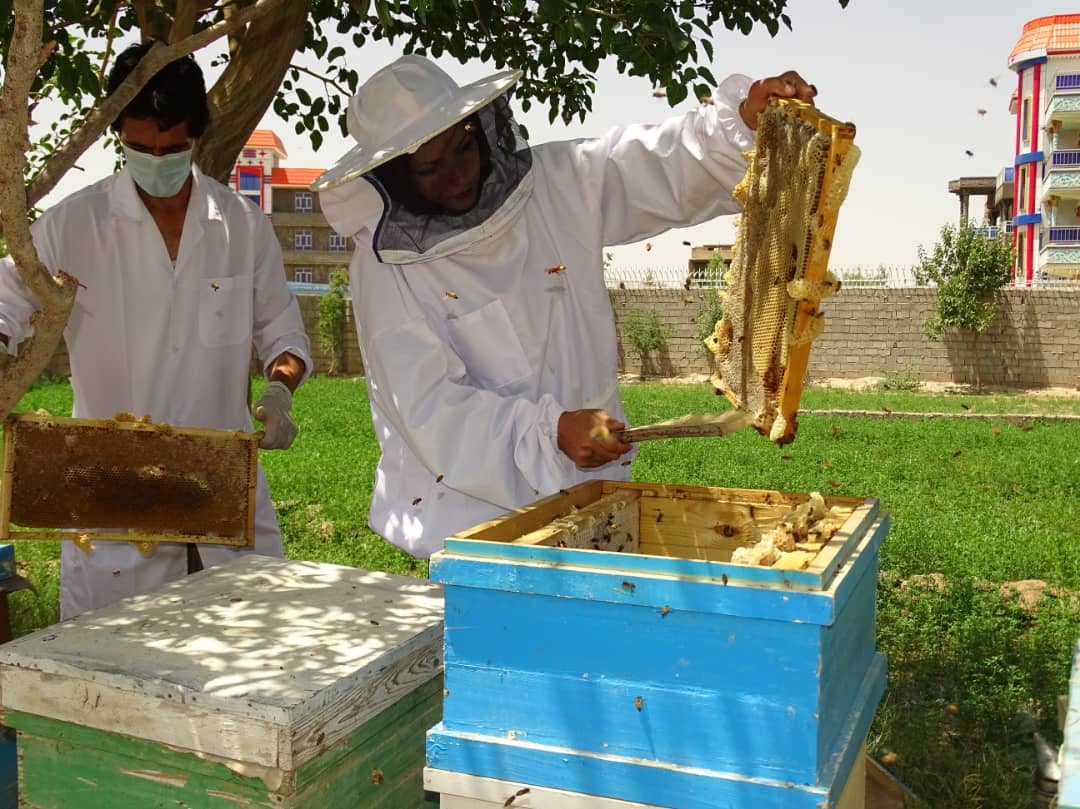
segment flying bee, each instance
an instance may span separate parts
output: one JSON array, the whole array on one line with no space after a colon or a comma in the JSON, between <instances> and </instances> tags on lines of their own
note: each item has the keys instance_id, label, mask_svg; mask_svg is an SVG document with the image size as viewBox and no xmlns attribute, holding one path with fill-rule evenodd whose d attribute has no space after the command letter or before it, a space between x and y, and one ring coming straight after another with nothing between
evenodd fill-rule
<instances>
[{"instance_id":1,"label":"flying bee","mask_svg":"<svg viewBox=\"0 0 1080 809\"><path fill-rule=\"evenodd\" d=\"M421 503L422 499L421 497L416 497L412 502L412 506L416 506Z\"/></svg>"},{"instance_id":2,"label":"flying bee","mask_svg":"<svg viewBox=\"0 0 1080 809\"><path fill-rule=\"evenodd\" d=\"M210 286L211 286L212 290L217 291L220 289L220 284L216 282L211 282Z\"/></svg>"},{"instance_id":3,"label":"flying bee","mask_svg":"<svg viewBox=\"0 0 1080 809\"><path fill-rule=\"evenodd\" d=\"M640 713L643 709L644 700L641 696L637 696L634 701L635 707Z\"/></svg>"},{"instance_id":4,"label":"flying bee","mask_svg":"<svg viewBox=\"0 0 1080 809\"><path fill-rule=\"evenodd\" d=\"M545 269L546 274L556 274L562 272L566 269L565 265L559 264L558 265L554 265Z\"/></svg>"},{"instance_id":5,"label":"flying bee","mask_svg":"<svg viewBox=\"0 0 1080 809\"><path fill-rule=\"evenodd\" d=\"M455 292L451 291L447 291L444 295L448 298L455 299L455 301L459 297Z\"/></svg>"}]
</instances>

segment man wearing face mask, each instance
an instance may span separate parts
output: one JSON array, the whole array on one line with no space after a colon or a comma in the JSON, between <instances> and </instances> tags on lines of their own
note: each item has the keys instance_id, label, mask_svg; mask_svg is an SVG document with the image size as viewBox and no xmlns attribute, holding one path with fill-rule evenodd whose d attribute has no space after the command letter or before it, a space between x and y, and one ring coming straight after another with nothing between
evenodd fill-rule
<instances>
[{"instance_id":1,"label":"man wearing face mask","mask_svg":"<svg viewBox=\"0 0 1080 809\"><path fill-rule=\"evenodd\" d=\"M280 450L291 445L297 430L289 414L293 393L311 369L310 347L296 300L286 284L279 245L266 215L241 196L202 174L191 162L193 145L210 123L203 75L193 59L185 56L161 69L112 123L127 163L121 171L76 193L44 213L31 228L41 262L52 272L65 270L81 282L64 335L70 359L75 418L109 418L122 411L178 426L249 431L254 428L248 408L250 358L254 346L270 385L252 410L266 431L261 447ZM163 543L148 557L127 542L98 542L89 554L64 541L61 550L61 618L67 618L127 596L147 592L201 567L221 563L243 551L224 546ZM0 349L14 354L31 329L28 317L39 305L20 280L11 259L0 260ZM282 539L261 468L258 475L255 553L282 556ZM109 77L108 92L113 93L153 45L145 42L121 52Z\"/></svg>"}]
</instances>

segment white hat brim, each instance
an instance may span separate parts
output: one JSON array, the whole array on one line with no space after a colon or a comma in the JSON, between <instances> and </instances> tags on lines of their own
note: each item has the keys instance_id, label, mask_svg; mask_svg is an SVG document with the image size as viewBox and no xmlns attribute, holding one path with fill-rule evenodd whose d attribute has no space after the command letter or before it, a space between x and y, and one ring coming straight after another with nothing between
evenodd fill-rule
<instances>
[{"instance_id":1,"label":"white hat brim","mask_svg":"<svg viewBox=\"0 0 1080 809\"><path fill-rule=\"evenodd\" d=\"M322 192L352 181L400 155L413 153L422 145L489 104L515 84L523 74L519 69L498 73L479 81L461 87L448 102L433 109L383 143L373 147L356 144L329 169L321 174L310 186L313 191Z\"/></svg>"}]
</instances>

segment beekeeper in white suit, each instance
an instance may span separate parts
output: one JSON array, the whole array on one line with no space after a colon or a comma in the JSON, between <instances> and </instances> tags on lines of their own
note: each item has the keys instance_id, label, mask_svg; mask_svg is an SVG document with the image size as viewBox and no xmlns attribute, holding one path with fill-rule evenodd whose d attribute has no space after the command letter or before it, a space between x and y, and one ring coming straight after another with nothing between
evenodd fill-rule
<instances>
[{"instance_id":1,"label":"beekeeper in white suit","mask_svg":"<svg viewBox=\"0 0 1080 809\"><path fill-rule=\"evenodd\" d=\"M292 393L311 369L309 344L296 300L286 284L279 245L266 216L243 197L202 174L191 162L192 146L208 125L208 112L202 73L191 57L171 62L155 76L113 123L126 157L126 168L51 207L32 225L33 240L43 264L52 271L66 270L81 283L65 333L70 360L74 417L107 419L123 411L179 426L250 431L253 427L247 397L253 344L270 383L254 409L265 428L264 448L288 448L297 432L290 415ZM148 592L199 567L220 563L245 551L214 545L161 544L147 557L128 542L100 541L89 554L69 542L61 543L61 618L66 618L130 595ZM10 258L0 263L0 344L12 354L29 332L29 316L38 304L20 281ZM254 552L281 557L282 541L263 472L259 469ZM121 53L108 80L112 93L151 46L146 42Z\"/></svg>"},{"instance_id":2,"label":"beekeeper in white suit","mask_svg":"<svg viewBox=\"0 0 1080 809\"><path fill-rule=\"evenodd\" d=\"M429 557L449 534L591 478L626 479L630 448L595 428L621 429L625 419L618 389L616 330L602 268L602 247L637 240L738 210L730 192L746 172L743 151L753 146L752 128L770 93L811 100L817 92L794 72L758 82L736 75L721 85L713 103L657 125L617 128L599 138L529 147L523 140L510 112L509 94L520 73L507 71L461 88L430 59L405 55L371 77L349 102L348 127L357 144L313 185L335 230L355 237L356 248L350 267L351 289L375 429L382 451L369 518L372 529L415 556Z\"/></svg>"}]
</instances>

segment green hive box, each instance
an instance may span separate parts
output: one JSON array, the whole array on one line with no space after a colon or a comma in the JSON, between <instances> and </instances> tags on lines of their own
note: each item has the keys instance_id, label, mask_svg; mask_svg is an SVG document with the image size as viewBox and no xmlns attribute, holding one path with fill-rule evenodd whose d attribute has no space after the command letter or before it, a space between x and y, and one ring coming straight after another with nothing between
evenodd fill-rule
<instances>
[{"instance_id":1,"label":"green hive box","mask_svg":"<svg viewBox=\"0 0 1080 809\"><path fill-rule=\"evenodd\" d=\"M29 809L118 809L274 807L278 809L408 808L428 805L422 783L425 731L441 717L443 600L438 586L412 578L337 566L248 556L170 584L150 595L136 597L47 628L0 647L0 700L5 724L18 730L20 805Z\"/></svg>"}]
</instances>

